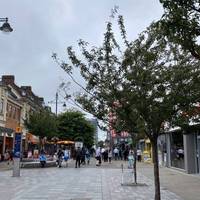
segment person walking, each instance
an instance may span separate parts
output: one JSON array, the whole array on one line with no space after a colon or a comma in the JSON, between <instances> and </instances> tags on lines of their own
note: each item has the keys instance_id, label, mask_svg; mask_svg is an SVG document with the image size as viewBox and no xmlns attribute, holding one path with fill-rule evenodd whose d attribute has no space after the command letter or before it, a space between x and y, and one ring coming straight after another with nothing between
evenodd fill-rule
<instances>
[{"instance_id":1,"label":"person walking","mask_svg":"<svg viewBox=\"0 0 200 200\"><path fill-rule=\"evenodd\" d=\"M69 152L69 151L70 150L66 149L64 151L64 158L65 166L68 167L68 161L70 157Z\"/></svg>"},{"instance_id":2,"label":"person walking","mask_svg":"<svg viewBox=\"0 0 200 200\"><path fill-rule=\"evenodd\" d=\"M115 161L116 160L118 159L119 151L116 146L113 152L115 157Z\"/></svg>"},{"instance_id":3,"label":"person walking","mask_svg":"<svg viewBox=\"0 0 200 200\"><path fill-rule=\"evenodd\" d=\"M61 168L62 164L62 162L64 155L63 151L60 149L59 150L57 154L57 163L59 168Z\"/></svg>"},{"instance_id":4,"label":"person walking","mask_svg":"<svg viewBox=\"0 0 200 200\"><path fill-rule=\"evenodd\" d=\"M140 162L141 162L141 159L142 153L140 149L138 149L137 152L137 161Z\"/></svg>"},{"instance_id":5,"label":"person walking","mask_svg":"<svg viewBox=\"0 0 200 200\"><path fill-rule=\"evenodd\" d=\"M100 166L101 164L101 151L99 146L96 151L96 158L97 162L96 160L96 166Z\"/></svg>"},{"instance_id":6,"label":"person walking","mask_svg":"<svg viewBox=\"0 0 200 200\"><path fill-rule=\"evenodd\" d=\"M113 150L109 149L108 154L109 163L111 163L112 157L112 151Z\"/></svg>"},{"instance_id":7,"label":"person walking","mask_svg":"<svg viewBox=\"0 0 200 200\"><path fill-rule=\"evenodd\" d=\"M90 153L88 149L87 148L85 156L86 158L87 163L89 166L90 160Z\"/></svg>"},{"instance_id":8,"label":"person walking","mask_svg":"<svg viewBox=\"0 0 200 200\"><path fill-rule=\"evenodd\" d=\"M105 149L103 157L104 161L104 162L108 162L108 149Z\"/></svg>"},{"instance_id":9,"label":"person walking","mask_svg":"<svg viewBox=\"0 0 200 200\"><path fill-rule=\"evenodd\" d=\"M82 147L81 154L81 164L84 165L85 165L85 161L86 151L84 147Z\"/></svg>"},{"instance_id":10,"label":"person walking","mask_svg":"<svg viewBox=\"0 0 200 200\"><path fill-rule=\"evenodd\" d=\"M129 169L133 169L134 159L134 154L132 150L130 150L128 157L128 167Z\"/></svg>"},{"instance_id":11,"label":"person walking","mask_svg":"<svg viewBox=\"0 0 200 200\"><path fill-rule=\"evenodd\" d=\"M81 157L82 153L80 147L78 147L75 153L76 162L75 163L75 168L77 168L77 165L80 169L81 160Z\"/></svg>"}]
</instances>

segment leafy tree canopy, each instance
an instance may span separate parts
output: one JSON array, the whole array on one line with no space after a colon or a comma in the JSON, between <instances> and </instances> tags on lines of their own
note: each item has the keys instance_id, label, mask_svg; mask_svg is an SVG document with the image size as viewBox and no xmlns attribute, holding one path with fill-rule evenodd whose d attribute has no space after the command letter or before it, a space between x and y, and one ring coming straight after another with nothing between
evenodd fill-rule
<instances>
[{"instance_id":1,"label":"leafy tree canopy","mask_svg":"<svg viewBox=\"0 0 200 200\"><path fill-rule=\"evenodd\" d=\"M58 115L58 137L61 139L76 141L77 140L81 140L83 141L85 146L90 147L93 145L94 141L94 136L95 128L90 122L85 119L84 114L78 111L70 110L69 110L64 113Z\"/></svg>"},{"instance_id":2,"label":"leafy tree canopy","mask_svg":"<svg viewBox=\"0 0 200 200\"><path fill-rule=\"evenodd\" d=\"M153 24L145 31L139 35L138 39L132 42L128 42L122 16L119 16L118 21L124 43L126 48L124 52L115 39L113 29L113 23L108 22L104 36L104 40L102 45L98 47L89 47L88 43L80 40L78 44L82 55L81 59L78 58L76 53L72 47L68 47L68 57L72 64L62 63L61 67L69 74L72 74L71 70L74 66L79 68L83 77L86 81L85 94L81 94L77 97L77 101L87 110L98 118L109 121L109 112L116 114L117 123L116 126L120 125L122 129L127 130L133 133L139 133L141 128L151 140L153 147L154 168L155 176L155 187L156 191L155 198L156 200L160 199L160 191L158 167L157 146L157 138L163 131L164 125L167 121L171 125L181 125L183 121L188 123L191 118L188 114L195 109L200 99L200 74L199 61L195 59L180 49L178 45L173 44L160 35L160 30L157 29L157 24ZM184 120L179 120L184 117Z\"/></svg>"},{"instance_id":3,"label":"leafy tree canopy","mask_svg":"<svg viewBox=\"0 0 200 200\"><path fill-rule=\"evenodd\" d=\"M56 135L57 129L56 116L48 110L45 109L40 111L32 113L29 118L30 119L25 120L25 125L29 131L31 133L35 135L40 137L41 138L47 137L49 139Z\"/></svg>"},{"instance_id":4,"label":"leafy tree canopy","mask_svg":"<svg viewBox=\"0 0 200 200\"><path fill-rule=\"evenodd\" d=\"M161 4L163 5L164 11L165 12L161 20L161 28L163 32L163 34L167 36L169 40L181 45L184 49L190 51L193 56L198 59L200 59L200 53L199 38L198 38L200 34L200 5L199 0L160 0Z\"/></svg>"}]
</instances>

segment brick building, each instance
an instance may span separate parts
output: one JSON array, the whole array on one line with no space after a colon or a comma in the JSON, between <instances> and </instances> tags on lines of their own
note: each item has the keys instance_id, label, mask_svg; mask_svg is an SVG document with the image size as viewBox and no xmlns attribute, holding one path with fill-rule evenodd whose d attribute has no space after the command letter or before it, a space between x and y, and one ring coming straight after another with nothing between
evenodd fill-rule
<instances>
[{"instance_id":1,"label":"brick building","mask_svg":"<svg viewBox=\"0 0 200 200\"><path fill-rule=\"evenodd\" d=\"M23 86L19 87L15 82L15 77L12 75L4 75L6 76L2 76L2 78L0 82L0 154L4 154L5 152L13 149L13 138L16 127L21 127L22 129L23 137L23 148L26 148L27 141L27 137L26 136L28 132L25 127L24 124L24 120L28 118L31 112L43 108L44 104L44 102L43 98L36 96L32 91L31 86Z\"/></svg>"}]
</instances>

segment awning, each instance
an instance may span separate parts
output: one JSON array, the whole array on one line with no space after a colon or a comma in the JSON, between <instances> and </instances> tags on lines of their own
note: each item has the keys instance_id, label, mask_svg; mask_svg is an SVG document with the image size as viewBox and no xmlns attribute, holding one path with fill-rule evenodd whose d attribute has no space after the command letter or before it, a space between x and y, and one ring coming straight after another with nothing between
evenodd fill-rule
<instances>
[{"instance_id":1,"label":"awning","mask_svg":"<svg viewBox=\"0 0 200 200\"><path fill-rule=\"evenodd\" d=\"M30 133L27 133L26 136L29 144L30 143L35 144L39 144L39 137L34 135Z\"/></svg>"},{"instance_id":2,"label":"awning","mask_svg":"<svg viewBox=\"0 0 200 200\"><path fill-rule=\"evenodd\" d=\"M57 141L57 144L74 144L75 142L74 141L64 140L62 141Z\"/></svg>"}]
</instances>

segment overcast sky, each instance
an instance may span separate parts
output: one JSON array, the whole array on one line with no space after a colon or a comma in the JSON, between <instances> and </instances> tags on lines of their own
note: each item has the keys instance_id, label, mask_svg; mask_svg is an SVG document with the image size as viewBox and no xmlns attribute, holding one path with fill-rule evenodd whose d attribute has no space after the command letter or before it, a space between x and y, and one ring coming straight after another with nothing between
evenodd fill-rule
<instances>
[{"instance_id":1,"label":"overcast sky","mask_svg":"<svg viewBox=\"0 0 200 200\"><path fill-rule=\"evenodd\" d=\"M136 39L138 34L142 31L153 21L157 20L162 16L163 12L162 8L158 0L0 0L0 17L8 17L10 25L14 28L13 32L9 34L0 33L0 75L15 75L15 80L18 85L31 85L34 93L39 96L44 97L46 103L55 99L55 94L59 86L62 81L70 81L69 77L55 64L51 57L53 52L57 52L61 59L66 59L66 47L71 45L76 46L78 38L88 41L92 45L96 45L101 44L105 27L106 21L108 21L111 10L115 5L119 6L119 13L123 15L127 29L129 41ZM78 89L72 85L71 92ZM51 107L55 111L55 105ZM59 109L61 112L61 105Z\"/></svg>"}]
</instances>

